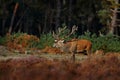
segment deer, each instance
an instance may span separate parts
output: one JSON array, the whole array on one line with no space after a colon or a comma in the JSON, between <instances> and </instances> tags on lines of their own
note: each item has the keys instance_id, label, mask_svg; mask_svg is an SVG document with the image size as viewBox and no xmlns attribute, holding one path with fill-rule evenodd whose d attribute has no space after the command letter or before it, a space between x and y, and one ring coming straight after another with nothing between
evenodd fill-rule
<instances>
[{"instance_id":1,"label":"deer","mask_svg":"<svg viewBox=\"0 0 120 80\"><path fill-rule=\"evenodd\" d=\"M55 40L54 41L53 47L59 48L61 51L62 52L72 53L71 54L72 56L71 57L74 62L75 60L75 54L81 52L86 52L88 56L89 55L91 54L91 52L92 45L91 41L90 41L86 39L74 39L67 41L64 40L66 39L60 39L59 35L60 35L61 32L65 30L63 29L67 29L65 28L62 29L58 28L58 34L55 34L55 32L53 32L53 36ZM74 25L72 28L71 32L66 36L68 37L74 33L74 32L78 30L78 27Z\"/></svg>"}]
</instances>

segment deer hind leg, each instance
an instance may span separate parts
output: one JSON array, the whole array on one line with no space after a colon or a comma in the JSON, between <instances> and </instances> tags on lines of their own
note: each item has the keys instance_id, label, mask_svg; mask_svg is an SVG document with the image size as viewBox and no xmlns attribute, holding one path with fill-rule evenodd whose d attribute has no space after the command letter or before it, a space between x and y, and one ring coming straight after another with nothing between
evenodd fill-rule
<instances>
[{"instance_id":1,"label":"deer hind leg","mask_svg":"<svg viewBox=\"0 0 120 80\"><path fill-rule=\"evenodd\" d=\"M91 47L89 46L85 49L88 56L91 55Z\"/></svg>"},{"instance_id":2,"label":"deer hind leg","mask_svg":"<svg viewBox=\"0 0 120 80\"><path fill-rule=\"evenodd\" d=\"M86 50L88 56L92 55L91 54L91 50Z\"/></svg>"}]
</instances>

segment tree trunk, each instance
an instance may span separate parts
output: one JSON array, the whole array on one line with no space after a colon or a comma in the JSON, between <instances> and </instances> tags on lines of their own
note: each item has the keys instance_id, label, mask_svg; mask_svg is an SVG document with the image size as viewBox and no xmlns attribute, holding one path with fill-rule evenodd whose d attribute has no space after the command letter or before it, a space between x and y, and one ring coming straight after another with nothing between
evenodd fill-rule
<instances>
[{"instance_id":1,"label":"tree trunk","mask_svg":"<svg viewBox=\"0 0 120 80\"><path fill-rule=\"evenodd\" d=\"M54 26L52 25L54 24L53 20L54 14L54 10L51 10L50 12L49 21L49 25L50 29L48 30L52 31Z\"/></svg>"},{"instance_id":2,"label":"tree trunk","mask_svg":"<svg viewBox=\"0 0 120 80\"><path fill-rule=\"evenodd\" d=\"M45 15L44 18L45 16L44 20L44 24L43 33L42 31L43 35L46 31L47 27L47 22L48 14L48 10L45 11Z\"/></svg>"},{"instance_id":3,"label":"tree trunk","mask_svg":"<svg viewBox=\"0 0 120 80\"><path fill-rule=\"evenodd\" d=\"M109 28L109 32L107 33L114 34L114 29L116 26L117 14L117 9L118 9L116 5L113 11L112 9L113 13L113 15L110 27ZM120 0L115 0L115 4L117 5L119 1Z\"/></svg>"},{"instance_id":4,"label":"tree trunk","mask_svg":"<svg viewBox=\"0 0 120 80\"><path fill-rule=\"evenodd\" d=\"M22 21L22 20L24 17L27 11L27 8L23 13L20 18L17 22L15 28L14 26L14 30L18 29L18 31L20 30L17 28L20 28L20 24Z\"/></svg>"},{"instance_id":5,"label":"tree trunk","mask_svg":"<svg viewBox=\"0 0 120 80\"><path fill-rule=\"evenodd\" d=\"M5 28L6 19L3 19L2 22L2 36L4 34Z\"/></svg>"},{"instance_id":6,"label":"tree trunk","mask_svg":"<svg viewBox=\"0 0 120 80\"><path fill-rule=\"evenodd\" d=\"M18 8L18 5L20 4L16 3L14 10L13 15L11 19L11 22L8 33L11 34L13 26L13 24L16 12Z\"/></svg>"},{"instance_id":7,"label":"tree trunk","mask_svg":"<svg viewBox=\"0 0 120 80\"><path fill-rule=\"evenodd\" d=\"M60 1L62 0L55 0L57 1L57 5L56 16L56 28L55 28L56 30L59 26L60 28L60 20L61 8L61 2Z\"/></svg>"},{"instance_id":8,"label":"tree trunk","mask_svg":"<svg viewBox=\"0 0 120 80\"><path fill-rule=\"evenodd\" d=\"M8 12L7 11L6 6L7 5L3 4L3 15L2 26L1 25L2 29L2 36L4 33L5 29L5 25L7 17Z\"/></svg>"},{"instance_id":9,"label":"tree trunk","mask_svg":"<svg viewBox=\"0 0 120 80\"><path fill-rule=\"evenodd\" d=\"M72 18L71 20L72 12L72 0L69 0L69 11L68 22L68 26L71 26L71 22Z\"/></svg>"}]
</instances>

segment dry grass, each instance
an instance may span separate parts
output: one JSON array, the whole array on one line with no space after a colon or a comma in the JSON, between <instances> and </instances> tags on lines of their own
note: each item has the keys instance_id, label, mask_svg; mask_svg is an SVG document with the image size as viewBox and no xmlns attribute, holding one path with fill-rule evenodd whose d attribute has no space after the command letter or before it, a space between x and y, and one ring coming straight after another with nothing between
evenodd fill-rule
<instances>
[{"instance_id":1,"label":"dry grass","mask_svg":"<svg viewBox=\"0 0 120 80\"><path fill-rule=\"evenodd\" d=\"M120 54L111 54L113 53L105 55L101 57L95 56L88 57L81 61L77 61L76 63L73 63L67 60L63 60L55 59L49 60L47 59L34 56L31 55L31 56L19 58L12 58L4 60L0 60L0 80L120 80L120 60L118 56Z\"/></svg>"},{"instance_id":2,"label":"dry grass","mask_svg":"<svg viewBox=\"0 0 120 80\"><path fill-rule=\"evenodd\" d=\"M61 53L60 49L47 46L45 48L40 51L43 53L48 53L57 54L61 54L62 52Z\"/></svg>"}]
</instances>

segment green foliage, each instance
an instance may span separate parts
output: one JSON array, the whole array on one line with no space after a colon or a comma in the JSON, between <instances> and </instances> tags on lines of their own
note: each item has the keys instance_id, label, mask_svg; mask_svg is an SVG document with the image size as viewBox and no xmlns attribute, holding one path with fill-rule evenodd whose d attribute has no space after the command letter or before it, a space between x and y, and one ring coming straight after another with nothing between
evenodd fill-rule
<instances>
[{"instance_id":1,"label":"green foliage","mask_svg":"<svg viewBox=\"0 0 120 80\"><path fill-rule=\"evenodd\" d=\"M52 46L54 42L53 34L50 32L51 33L43 34L41 35L40 40L40 41L37 46L39 48L44 48L46 46ZM68 33L69 35L70 29L66 28L68 27L64 25L62 26L64 27L58 28L58 30L55 34L58 34L57 32L59 32L59 30L63 29L62 30L62 31L59 35L59 38L62 39L69 40L77 36L76 35L75 33L73 34L69 37L67 37Z\"/></svg>"},{"instance_id":2,"label":"green foliage","mask_svg":"<svg viewBox=\"0 0 120 80\"><path fill-rule=\"evenodd\" d=\"M86 32L82 35L77 38L87 39L90 40L91 38L91 33L88 31Z\"/></svg>"},{"instance_id":3,"label":"green foliage","mask_svg":"<svg viewBox=\"0 0 120 80\"><path fill-rule=\"evenodd\" d=\"M12 35L8 35L1 37L0 38L0 45L4 45L9 41L14 41L14 39L15 39L21 35L21 36L25 34L23 33L13 33Z\"/></svg>"},{"instance_id":4,"label":"green foliage","mask_svg":"<svg viewBox=\"0 0 120 80\"><path fill-rule=\"evenodd\" d=\"M101 10L98 11L98 15L100 18L100 22L105 25L108 25L110 22L110 11L105 9Z\"/></svg>"},{"instance_id":5,"label":"green foliage","mask_svg":"<svg viewBox=\"0 0 120 80\"><path fill-rule=\"evenodd\" d=\"M12 43L10 44L9 45L10 47L14 47L11 44L20 44L24 47L25 47L29 46L30 48L34 47L41 48L41 49L46 47L47 46L52 46L54 42L54 39L51 32L50 33L44 34L41 35L40 40L40 42L37 37L30 35L25 34L27 33L15 33L9 36L1 37L0 38L0 45L5 45L7 43ZM78 39L86 39L91 41L93 45L92 46L92 50L93 52L100 49L105 51L108 52L120 52L120 37L118 36L117 36L110 34L98 36L95 34L90 34L92 33L88 31L83 34L84 35L78 36ZM65 37L66 35L69 31L70 30L66 28L60 35L61 38ZM77 36L78 35L74 34L71 36L66 38L65 40L69 40Z\"/></svg>"},{"instance_id":6,"label":"green foliage","mask_svg":"<svg viewBox=\"0 0 120 80\"><path fill-rule=\"evenodd\" d=\"M0 45L5 45L6 41L7 43L7 38L5 37L0 37Z\"/></svg>"},{"instance_id":7,"label":"green foliage","mask_svg":"<svg viewBox=\"0 0 120 80\"><path fill-rule=\"evenodd\" d=\"M113 0L101 0L100 5L101 3L101 8L97 13L101 23L107 27L109 27L112 19L111 17L113 16L113 11L110 11L118 7L119 9L120 3L119 5L119 1ZM117 2L118 2L118 3L117 4Z\"/></svg>"},{"instance_id":8,"label":"green foliage","mask_svg":"<svg viewBox=\"0 0 120 80\"><path fill-rule=\"evenodd\" d=\"M23 36L28 34L27 33L23 33L17 32L19 33L13 33L9 36L8 36L10 40L13 40L19 37L19 36Z\"/></svg>"},{"instance_id":9,"label":"green foliage","mask_svg":"<svg viewBox=\"0 0 120 80\"><path fill-rule=\"evenodd\" d=\"M52 33L48 33L46 34L42 34L40 38L40 40L37 46L39 48L44 48L46 46L52 46L54 41L54 38L52 37Z\"/></svg>"},{"instance_id":10,"label":"green foliage","mask_svg":"<svg viewBox=\"0 0 120 80\"><path fill-rule=\"evenodd\" d=\"M95 51L100 49L105 51L106 52L120 52L120 37L118 37L114 35L109 34L100 36L98 36L95 34L90 34L92 33L88 31L86 32L82 35L77 37L80 39L86 39L91 41L93 45L92 46L92 51L95 52ZM39 44L36 46L39 48L44 48L46 46L52 46L54 42L54 38L52 37L52 33L47 33L49 34L43 34L41 35ZM66 28L63 32L64 33L59 34L61 35L60 38L62 38L66 36L67 31L70 31ZM71 36L64 40L68 40L73 39L71 38L78 36L75 34Z\"/></svg>"},{"instance_id":11,"label":"green foliage","mask_svg":"<svg viewBox=\"0 0 120 80\"><path fill-rule=\"evenodd\" d=\"M118 37L114 35L110 34L99 36L95 35L97 34L92 34L88 31L84 33L84 35L78 37L81 39L87 39L91 41L93 45L92 48L92 50L93 52L100 49L105 51L106 52L120 52L120 37Z\"/></svg>"}]
</instances>

